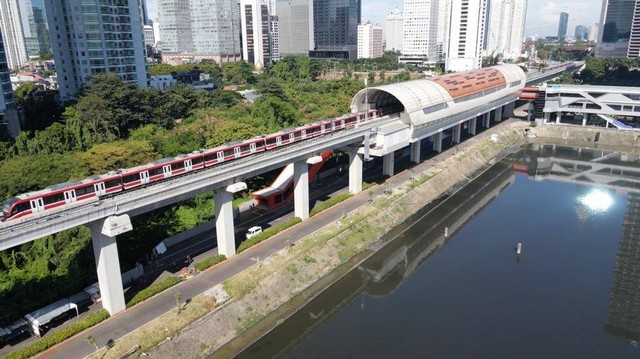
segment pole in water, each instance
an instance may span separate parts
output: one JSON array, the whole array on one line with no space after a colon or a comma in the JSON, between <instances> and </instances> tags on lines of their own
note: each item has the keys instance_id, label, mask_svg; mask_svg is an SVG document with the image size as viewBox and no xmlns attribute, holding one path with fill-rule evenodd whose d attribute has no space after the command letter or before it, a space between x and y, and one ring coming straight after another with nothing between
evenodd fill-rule
<instances>
[{"instance_id":1,"label":"pole in water","mask_svg":"<svg viewBox=\"0 0 640 359\"><path fill-rule=\"evenodd\" d=\"M445 227L444 233L444 237L448 237L448 227Z\"/></svg>"},{"instance_id":2,"label":"pole in water","mask_svg":"<svg viewBox=\"0 0 640 359\"><path fill-rule=\"evenodd\" d=\"M516 254L520 255L521 253L522 247L522 243L518 243L517 246L516 250Z\"/></svg>"}]
</instances>

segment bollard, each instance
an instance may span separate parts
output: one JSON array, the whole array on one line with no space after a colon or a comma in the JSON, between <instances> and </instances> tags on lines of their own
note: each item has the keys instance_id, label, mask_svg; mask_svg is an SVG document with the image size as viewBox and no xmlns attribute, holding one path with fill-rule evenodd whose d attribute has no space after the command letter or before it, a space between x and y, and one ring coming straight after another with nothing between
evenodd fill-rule
<instances>
[{"instance_id":1,"label":"bollard","mask_svg":"<svg viewBox=\"0 0 640 359\"><path fill-rule=\"evenodd\" d=\"M521 254L522 247L522 243L518 243L517 245L516 252L518 255Z\"/></svg>"},{"instance_id":2,"label":"bollard","mask_svg":"<svg viewBox=\"0 0 640 359\"><path fill-rule=\"evenodd\" d=\"M444 233L444 237L448 237L448 227L445 227Z\"/></svg>"}]
</instances>

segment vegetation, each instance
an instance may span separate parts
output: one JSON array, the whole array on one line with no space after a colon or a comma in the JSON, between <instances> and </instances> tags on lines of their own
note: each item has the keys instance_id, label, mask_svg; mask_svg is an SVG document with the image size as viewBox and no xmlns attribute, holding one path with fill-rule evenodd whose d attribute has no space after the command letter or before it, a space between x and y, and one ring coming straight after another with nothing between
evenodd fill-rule
<instances>
[{"instance_id":1,"label":"vegetation","mask_svg":"<svg viewBox=\"0 0 640 359\"><path fill-rule=\"evenodd\" d=\"M28 346L17 350L7 354L6 359L24 359L32 357L78 333L99 323L105 320L109 317L109 313L104 309L100 310L100 311L90 314L83 318L74 322L69 325L58 330Z\"/></svg>"},{"instance_id":2,"label":"vegetation","mask_svg":"<svg viewBox=\"0 0 640 359\"><path fill-rule=\"evenodd\" d=\"M216 255L207 258L201 261L194 264L194 268L199 271L203 271L219 263L223 262L226 258L226 256L222 255Z\"/></svg>"},{"instance_id":3,"label":"vegetation","mask_svg":"<svg viewBox=\"0 0 640 359\"><path fill-rule=\"evenodd\" d=\"M601 85L614 86L636 86L640 81L640 59L616 58L599 58L587 57L585 67L581 72L572 75L565 72L556 83Z\"/></svg>"},{"instance_id":4,"label":"vegetation","mask_svg":"<svg viewBox=\"0 0 640 359\"><path fill-rule=\"evenodd\" d=\"M354 195L350 193L343 193L335 196L319 204L313 208L310 212L310 217L312 217L321 212L329 208L350 198Z\"/></svg>"},{"instance_id":5,"label":"vegetation","mask_svg":"<svg viewBox=\"0 0 640 359\"><path fill-rule=\"evenodd\" d=\"M269 228L257 235L241 243L237 250L237 253L240 253L249 248L289 228L301 222L302 221L299 217L295 217L285 222Z\"/></svg>"},{"instance_id":6,"label":"vegetation","mask_svg":"<svg viewBox=\"0 0 640 359\"><path fill-rule=\"evenodd\" d=\"M150 298L179 283L180 279L174 276L170 276L160 282L153 284L137 293L127 304L127 308L132 307Z\"/></svg>"}]
</instances>

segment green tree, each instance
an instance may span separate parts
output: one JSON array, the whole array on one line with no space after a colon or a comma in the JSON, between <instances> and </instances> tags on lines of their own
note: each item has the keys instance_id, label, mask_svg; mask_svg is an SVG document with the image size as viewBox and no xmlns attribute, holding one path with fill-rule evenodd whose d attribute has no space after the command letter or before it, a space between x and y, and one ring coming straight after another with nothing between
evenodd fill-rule
<instances>
[{"instance_id":1,"label":"green tree","mask_svg":"<svg viewBox=\"0 0 640 359\"><path fill-rule=\"evenodd\" d=\"M252 71L252 67L247 62L243 61L237 61L239 62L229 63L224 65L223 68L224 78L228 84L252 84L256 82L256 78Z\"/></svg>"}]
</instances>

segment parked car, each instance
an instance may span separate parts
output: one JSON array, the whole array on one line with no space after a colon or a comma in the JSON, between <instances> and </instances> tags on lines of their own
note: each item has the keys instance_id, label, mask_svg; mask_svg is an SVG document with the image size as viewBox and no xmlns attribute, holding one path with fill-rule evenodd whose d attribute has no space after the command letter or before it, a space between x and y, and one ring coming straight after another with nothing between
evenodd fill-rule
<instances>
[{"instance_id":1,"label":"parked car","mask_svg":"<svg viewBox=\"0 0 640 359\"><path fill-rule=\"evenodd\" d=\"M249 239L261 233L262 233L262 227L258 226L254 226L254 227L249 228L246 233L246 239Z\"/></svg>"}]
</instances>

